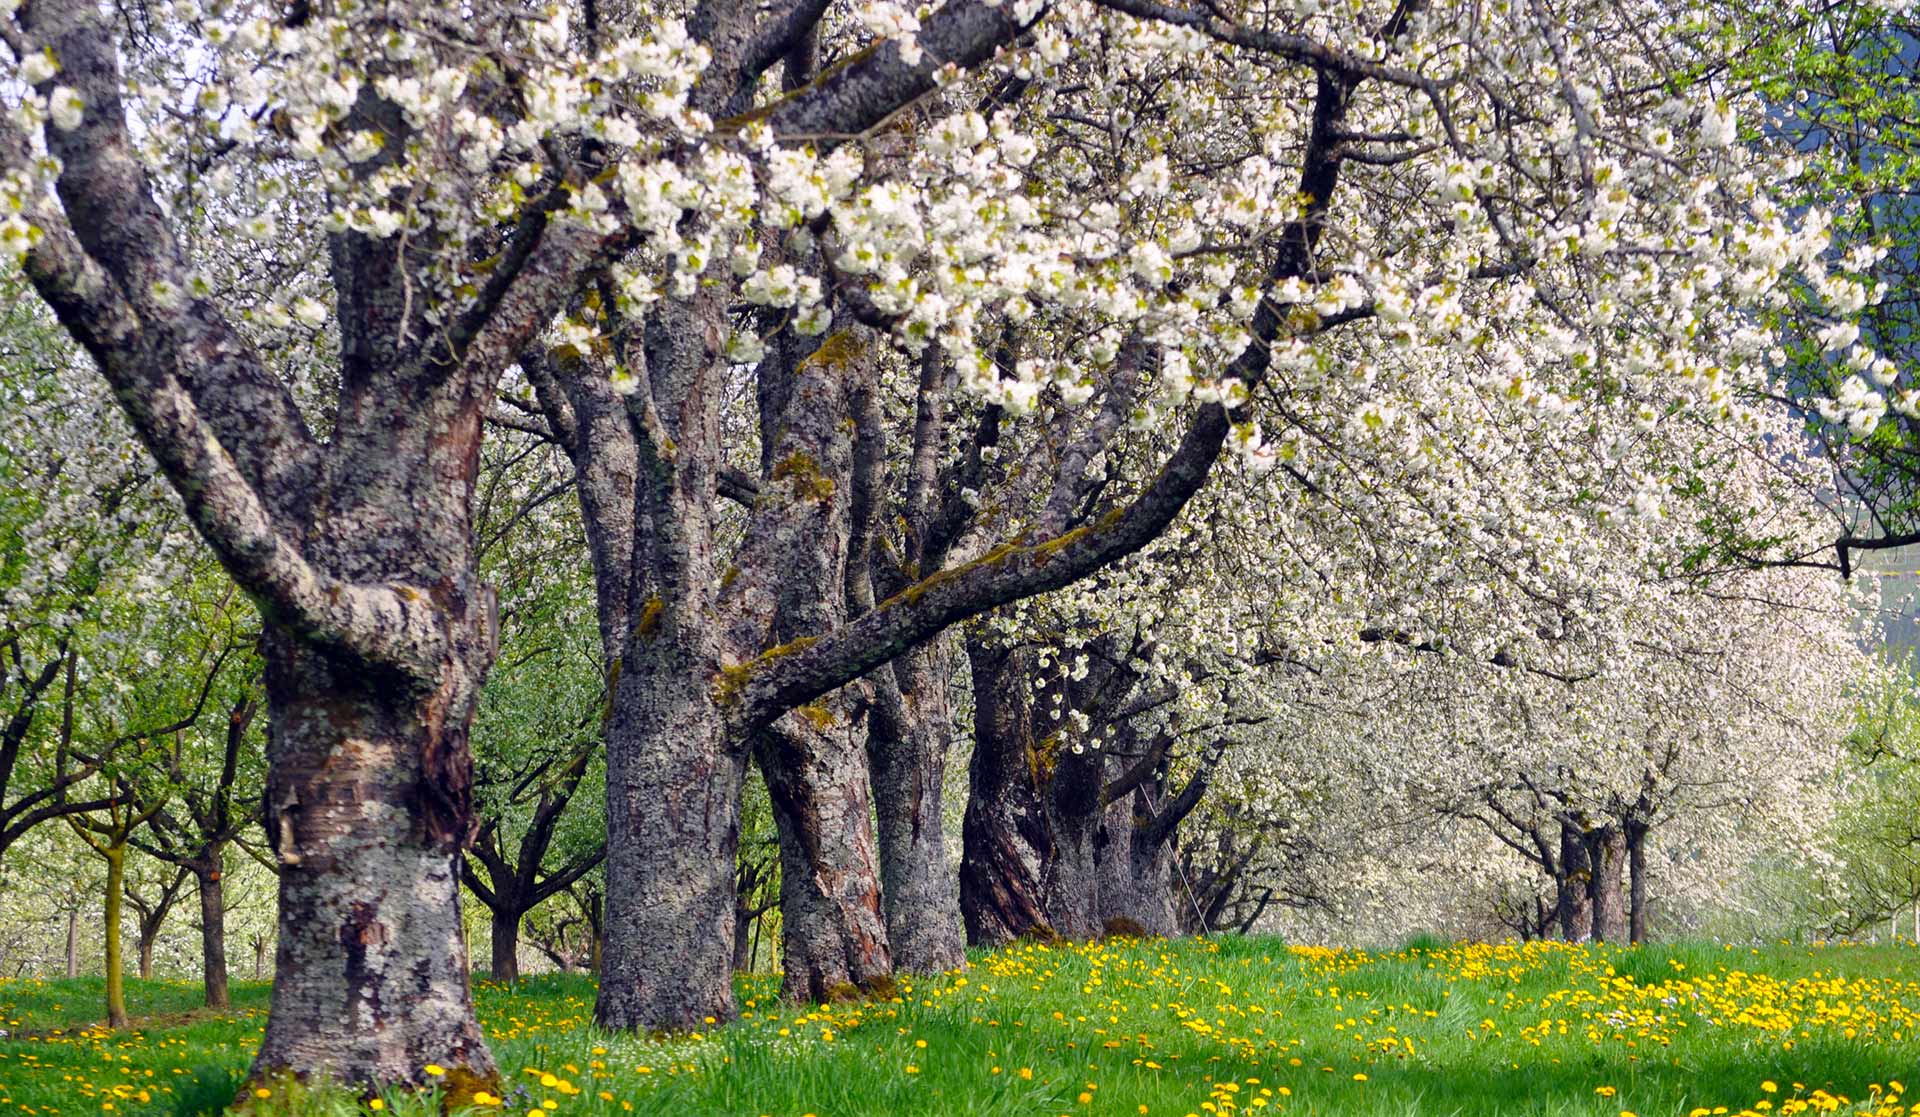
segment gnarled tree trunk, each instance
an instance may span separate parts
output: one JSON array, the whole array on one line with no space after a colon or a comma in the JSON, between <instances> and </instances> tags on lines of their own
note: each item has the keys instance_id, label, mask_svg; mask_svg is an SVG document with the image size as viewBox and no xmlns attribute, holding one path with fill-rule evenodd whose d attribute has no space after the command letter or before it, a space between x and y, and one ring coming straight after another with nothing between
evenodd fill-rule
<instances>
[{"instance_id":1,"label":"gnarled tree trunk","mask_svg":"<svg viewBox=\"0 0 1920 1117\"><path fill-rule=\"evenodd\" d=\"M1153 813L1135 800L1144 796L1144 790L1111 804L1102 821L1104 837L1098 910L1105 931L1131 924L1150 935L1171 937L1181 933L1173 881L1173 842L1161 836L1153 824Z\"/></svg>"},{"instance_id":2,"label":"gnarled tree trunk","mask_svg":"<svg viewBox=\"0 0 1920 1117\"><path fill-rule=\"evenodd\" d=\"M938 639L910 652L877 673L875 702L869 716L868 750L878 824L884 904L894 963L898 969L926 973L956 969L966 964L957 883L948 859L942 809L945 770L951 747L952 723L948 697L949 645Z\"/></svg>"},{"instance_id":3,"label":"gnarled tree trunk","mask_svg":"<svg viewBox=\"0 0 1920 1117\"><path fill-rule=\"evenodd\" d=\"M1102 794L1105 778L1105 754L1095 750L1070 751L1057 727L1036 745L1037 754L1051 762L1042 772L1047 778L1043 801L1050 835L1050 855L1044 862L1041 885L1044 910L1054 931L1066 938L1081 940L1099 938L1103 930L1099 897L1104 849Z\"/></svg>"},{"instance_id":4,"label":"gnarled tree trunk","mask_svg":"<svg viewBox=\"0 0 1920 1117\"><path fill-rule=\"evenodd\" d=\"M604 939L596 1017L601 1026L616 1029L698 1029L736 1014L732 985L734 883L744 759L725 744L716 710L704 691L708 681L697 672L670 671L688 661L668 646L629 669L619 681L608 736L608 848ZM660 646L680 641L665 630L657 636Z\"/></svg>"},{"instance_id":5,"label":"gnarled tree trunk","mask_svg":"<svg viewBox=\"0 0 1920 1117\"><path fill-rule=\"evenodd\" d=\"M872 828L868 821L872 806L864 753L846 739L853 729L845 724L843 703L830 700L785 716L757 739L755 751L768 790L781 847L781 900L784 968L783 995L801 1001L841 1000L889 981L893 968L881 900Z\"/></svg>"},{"instance_id":6,"label":"gnarled tree trunk","mask_svg":"<svg viewBox=\"0 0 1920 1117\"><path fill-rule=\"evenodd\" d=\"M267 823L280 866L278 934L270 1012L254 1074L324 1073L353 1082L413 1081L430 1062L450 1069L456 1093L493 1080L493 1063L473 1013L460 908L461 857L471 818L467 729L472 697L453 693L418 696L386 679L333 663L276 628L269 631L267 663L271 737Z\"/></svg>"},{"instance_id":7,"label":"gnarled tree trunk","mask_svg":"<svg viewBox=\"0 0 1920 1117\"><path fill-rule=\"evenodd\" d=\"M1049 830L1039 792L1033 742L1032 650L999 646L986 637L969 634L965 646L973 677L975 742L969 769L969 796L963 821L963 857L960 872L960 904L970 945L994 947L1030 933L1050 934L1040 881L1050 852Z\"/></svg>"}]
</instances>

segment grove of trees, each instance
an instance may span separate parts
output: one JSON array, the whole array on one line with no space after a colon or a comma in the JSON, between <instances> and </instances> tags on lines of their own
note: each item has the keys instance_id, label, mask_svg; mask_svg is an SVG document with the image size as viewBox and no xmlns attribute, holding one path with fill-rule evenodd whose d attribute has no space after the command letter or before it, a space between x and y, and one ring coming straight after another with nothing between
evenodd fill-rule
<instances>
[{"instance_id":1,"label":"grove of trees","mask_svg":"<svg viewBox=\"0 0 1920 1117\"><path fill-rule=\"evenodd\" d=\"M594 970L603 1028L695 1032L736 1017L734 971L775 965L794 1000L892 995L896 975L964 967L968 945L1271 929L1338 942L1420 932L1639 941L1656 933L1866 933L1917 904L1913 665L1874 650L1885 607L1856 555L1912 542L1919 387L1907 349L1910 28L1897 6L1860 3L1023 0L470 3L0 0L0 977L89 966L98 927L110 1025L126 1025L123 970L192 972L224 1007L231 975L274 980L255 1076L417 1084L433 1065L458 1100L500 1084L471 1002L471 971L512 983L529 967Z\"/></svg>"}]
</instances>

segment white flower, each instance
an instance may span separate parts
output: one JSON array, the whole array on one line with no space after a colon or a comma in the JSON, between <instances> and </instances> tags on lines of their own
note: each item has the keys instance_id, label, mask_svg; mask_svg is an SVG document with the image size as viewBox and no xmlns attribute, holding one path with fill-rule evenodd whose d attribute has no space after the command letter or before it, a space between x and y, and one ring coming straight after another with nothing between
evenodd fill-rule
<instances>
[{"instance_id":1,"label":"white flower","mask_svg":"<svg viewBox=\"0 0 1920 1117\"><path fill-rule=\"evenodd\" d=\"M13 215L0 222L0 255L17 261L23 257L37 238L39 232L17 215Z\"/></svg>"},{"instance_id":2,"label":"white flower","mask_svg":"<svg viewBox=\"0 0 1920 1117\"><path fill-rule=\"evenodd\" d=\"M1703 145L1712 148L1721 148L1730 145L1737 137L1737 119L1730 104L1723 100L1717 100L1705 107L1700 126L1700 137Z\"/></svg>"},{"instance_id":3,"label":"white flower","mask_svg":"<svg viewBox=\"0 0 1920 1117\"><path fill-rule=\"evenodd\" d=\"M52 121L57 128L63 131L72 131L80 126L84 119L85 102L75 90L65 85L55 87L49 98L49 110Z\"/></svg>"},{"instance_id":4,"label":"white flower","mask_svg":"<svg viewBox=\"0 0 1920 1117\"><path fill-rule=\"evenodd\" d=\"M363 162L377 154L383 148L383 137L378 133L361 129L351 134L341 150L343 155L351 162L356 163Z\"/></svg>"},{"instance_id":5,"label":"white flower","mask_svg":"<svg viewBox=\"0 0 1920 1117\"><path fill-rule=\"evenodd\" d=\"M1817 335L1825 350L1832 352L1847 349L1859 338L1859 327L1853 322L1839 322L1819 330Z\"/></svg>"},{"instance_id":6,"label":"white flower","mask_svg":"<svg viewBox=\"0 0 1920 1117\"><path fill-rule=\"evenodd\" d=\"M325 305L318 300L311 297L304 296L294 302L292 309L295 319L310 328L319 328L326 322L328 314Z\"/></svg>"},{"instance_id":7,"label":"white flower","mask_svg":"<svg viewBox=\"0 0 1920 1117\"><path fill-rule=\"evenodd\" d=\"M824 303L817 303L796 316L793 323L795 330L803 335L816 336L826 331L832 320L832 310Z\"/></svg>"},{"instance_id":8,"label":"white flower","mask_svg":"<svg viewBox=\"0 0 1920 1117\"><path fill-rule=\"evenodd\" d=\"M726 355L730 361L740 364L756 364L766 356L766 345L764 340L758 333L751 330L743 330L733 333L727 342Z\"/></svg>"},{"instance_id":9,"label":"white flower","mask_svg":"<svg viewBox=\"0 0 1920 1117\"><path fill-rule=\"evenodd\" d=\"M255 312L256 319L268 326L274 328L284 328L291 324L292 320L284 304L277 301L269 301L262 304Z\"/></svg>"},{"instance_id":10,"label":"white flower","mask_svg":"<svg viewBox=\"0 0 1920 1117\"><path fill-rule=\"evenodd\" d=\"M403 223L403 215L383 208L371 208L366 213L364 221L365 231L378 238L383 239L391 236L399 230Z\"/></svg>"},{"instance_id":11,"label":"white flower","mask_svg":"<svg viewBox=\"0 0 1920 1117\"><path fill-rule=\"evenodd\" d=\"M59 70L59 66L50 50L43 50L38 53L28 55L20 64L18 72L21 80L30 85L39 85L51 79Z\"/></svg>"}]
</instances>

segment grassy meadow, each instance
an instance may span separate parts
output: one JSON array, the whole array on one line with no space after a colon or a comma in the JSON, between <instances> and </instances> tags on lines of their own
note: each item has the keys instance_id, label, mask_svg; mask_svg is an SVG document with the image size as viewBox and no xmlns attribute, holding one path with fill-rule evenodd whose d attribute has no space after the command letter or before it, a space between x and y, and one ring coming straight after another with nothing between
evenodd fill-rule
<instances>
[{"instance_id":1,"label":"grassy meadow","mask_svg":"<svg viewBox=\"0 0 1920 1117\"><path fill-rule=\"evenodd\" d=\"M977 957L967 971L903 983L892 1001L801 1007L780 1002L774 977L743 978L739 1023L667 1041L601 1034L591 1026L592 980L575 976L536 977L513 989L479 983L478 1007L508 1085L488 1111L518 1117L612 1117L620 1114L937 1115L1220 1117L1251 1114L1756 1115L1820 1112L1905 1114L1906 1078L1920 1092L1920 951L1913 947L1438 945L1385 953L1289 946L1275 939L1226 939L1017 946ZM99 1026L99 980L0 981L0 1117L212 1113L234 1097L264 1021L267 986L237 982L231 1014L197 1011L197 984L128 981L135 1028L115 1034ZM260 1113L421 1111L420 1098L267 1098L253 1099Z\"/></svg>"}]
</instances>

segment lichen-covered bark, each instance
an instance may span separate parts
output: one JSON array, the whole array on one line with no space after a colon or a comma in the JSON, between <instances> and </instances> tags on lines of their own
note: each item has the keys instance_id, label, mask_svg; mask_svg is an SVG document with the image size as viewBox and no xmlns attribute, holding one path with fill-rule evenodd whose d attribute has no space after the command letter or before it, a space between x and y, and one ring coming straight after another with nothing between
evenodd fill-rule
<instances>
[{"instance_id":1,"label":"lichen-covered bark","mask_svg":"<svg viewBox=\"0 0 1920 1117\"><path fill-rule=\"evenodd\" d=\"M870 815L869 780L863 751L847 739L855 730L845 723L843 703L830 701L787 716L756 739L755 753L766 782L780 839L783 976L783 995L797 1001L828 1001L886 984L894 969L883 912Z\"/></svg>"},{"instance_id":2,"label":"lichen-covered bark","mask_svg":"<svg viewBox=\"0 0 1920 1117\"><path fill-rule=\"evenodd\" d=\"M699 1030L736 1014L732 988L733 890L743 758L725 745L716 711L697 675L663 653L634 664L619 680L608 737L608 885L596 1020L604 1027L626 1030Z\"/></svg>"},{"instance_id":3,"label":"lichen-covered bark","mask_svg":"<svg viewBox=\"0 0 1920 1117\"><path fill-rule=\"evenodd\" d=\"M596 569L610 568L601 581L602 613L617 607L627 619L612 659L607 736L607 895L597 1021L604 1027L626 1030L697 1030L732 1017L733 881L745 752L729 739L715 691L723 673L725 640L714 618L715 552L713 512L720 461L719 387L724 373L725 307L714 299L664 304L646 323L643 348L631 357L647 381L624 405L625 437L635 449L634 498L582 509L599 524L590 527Z\"/></svg>"},{"instance_id":4,"label":"lichen-covered bark","mask_svg":"<svg viewBox=\"0 0 1920 1117\"><path fill-rule=\"evenodd\" d=\"M786 335L758 376L763 475L760 496L736 559L738 573L721 597L733 647L762 650L761 657L777 659L781 650L844 625L855 497L851 414L853 384L874 372L873 338L858 330L841 330L814 346L804 339ZM793 999L822 1001L881 984L891 977L893 964L882 906L867 758L849 692L842 691L786 714L751 738L768 789L781 845L784 994Z\"/></svg>"},{"instance_id":5,"label":"lichen-covered bark","mask_svg":"<svg viewBox=\"0 0 1920 1117\"><path fill-rule=\"evenodd\" d=\"M878 825L883 893L888 932L896 968L929 974L958 968L966 964L957 880L949 863L942 810L945 769L951 748L952 721L948 695L949 649L937 640L911 652L881 671L869 724L868 750Z\"/></svg>"},{"instance_id":6,"label":"lichen-covered bark","mask_svg":"<svg viewBox=\"0 0 1920 1117\"><path fill-rule=\"evenodd\" d=\"M276 630L269 635L270 752L267 827L279 861L279 931L270 1012L253 1076L322 1074L350 1082L421 1082L428 1062L450 1069L456 1092L494 1081L494 1067L472 1010L459 905L461 846L467 838L457 797L463 790L436 763L466 759L466 718L449 719L436 701L418 699L383 678L340 667Z\"/></svg>"}]
</instances>

